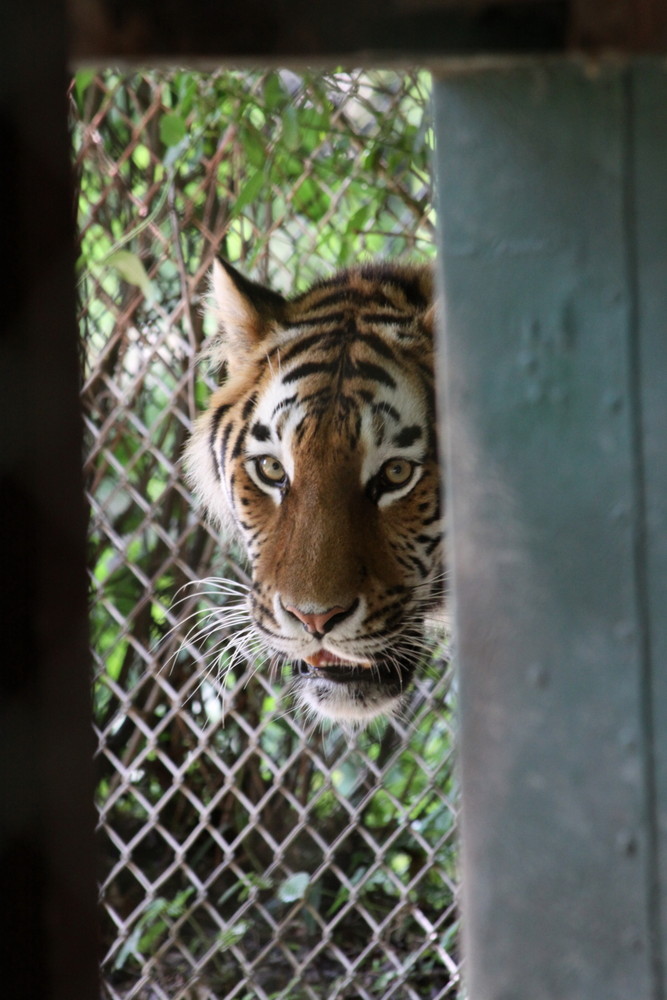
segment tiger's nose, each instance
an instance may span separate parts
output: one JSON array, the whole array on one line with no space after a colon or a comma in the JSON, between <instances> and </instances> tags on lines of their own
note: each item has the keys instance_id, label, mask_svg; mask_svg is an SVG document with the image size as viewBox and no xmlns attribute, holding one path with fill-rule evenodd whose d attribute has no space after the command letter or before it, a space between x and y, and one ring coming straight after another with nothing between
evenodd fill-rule
<instances>
[{"instance_id":1,"label":"tiger's nose","mask_svg":"<svg viewBox=\"0 0 667 1000\"><path fill-rule=\"evenodd\" d=\"M349 607L335 606L323 612L315 613L307 613L292 605L284 605L285 609L299 620L307 631L318 638L327 633L336 624L351 614L358 604L356 599Z\"/></svg>"}]
</instances>

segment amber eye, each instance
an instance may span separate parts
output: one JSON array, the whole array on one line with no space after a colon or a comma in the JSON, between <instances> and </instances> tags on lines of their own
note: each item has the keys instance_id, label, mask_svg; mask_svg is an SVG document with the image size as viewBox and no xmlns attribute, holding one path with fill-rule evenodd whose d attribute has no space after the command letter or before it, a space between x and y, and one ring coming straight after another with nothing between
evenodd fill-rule
<instances>
[{"instance_id":1,"label":"amber eye","mask_svg":"<svg viewBox=\"0 0 667 1000\"><path fill-rule=\"evenodd\" d=\"M414 463L406 459L396 458L385 462L380 471L380 480L385 489L397 489L407 484L410 480L412 476L414 468Z\"/></svg>"},{"instance_id":2,"label":"amber eye","mask_svg":"<svg viewBox=\"0 0 667 1000\"><path fill-rule=\"evenodd\" d=\"M287 477L284 469L282 465L275 457L267 455L268 456L261 456L255 459L255 466L257 474L262 481L268 485L281 487L285 485L287 481Z\"/></svg>"}]
</instances>

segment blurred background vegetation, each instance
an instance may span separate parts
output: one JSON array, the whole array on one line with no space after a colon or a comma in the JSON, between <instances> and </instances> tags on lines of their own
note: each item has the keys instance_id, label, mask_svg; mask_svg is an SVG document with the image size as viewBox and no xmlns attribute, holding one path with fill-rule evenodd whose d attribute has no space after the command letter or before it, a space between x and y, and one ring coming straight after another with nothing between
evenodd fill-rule
<instances>
[{"instance_id":1,"label":"blurred background vegetation","mask_svg":"<svg viewBox=\"0 0 667 1000\"><path fill-rule=\"evenodd\" d=\"M222 681L215 644L234 629L234 586L197 583L203 578L246 582L242 554L203 522L181 477L180 456L193 418L204 404L214 378L196 359L213 323L206 307L207 277L215 255L225 256L248 275L288 294L336 267L377 256L424 259L434 256L429 75L386 72L122 73L80 70L69 91L79 234L78 277L90 533L90 579L104 950L102 961L105 996L122 998L414 998L454 997L459 991L456 912L455 785L452 763L452 678L444 644L437 641L405 716L357 735L319 728L295 715L283 688L249 659L237 658ZM206 636L204 625L219 621L218 638Z\"/></svg>"}]
</instances>

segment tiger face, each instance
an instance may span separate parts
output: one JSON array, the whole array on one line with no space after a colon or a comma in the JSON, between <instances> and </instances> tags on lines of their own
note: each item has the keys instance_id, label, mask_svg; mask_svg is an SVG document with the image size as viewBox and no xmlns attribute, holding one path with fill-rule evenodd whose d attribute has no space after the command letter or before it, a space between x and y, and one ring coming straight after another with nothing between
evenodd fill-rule
<instances>
[{"instance_id":1,"label":"tiger face","mask_svg":"<svg viewBox=\"0 0 667 1000\"><path fill-rule=\"evenodd\" d=\"M292 665L294 691L301 702L321 716L359 724L397 709L422 654L425 613L441 596L442 525L434 402L432 277L429 269L392 265L360 266L341 272L289 300L244 278L228 264L215 263L212 285L221 329L211 353L226 369L226 377L197 423L185 458L190 479L213 519L234 524L247 548L252 577L247 609L267 652Z\"/></svg>"}]
</instances>

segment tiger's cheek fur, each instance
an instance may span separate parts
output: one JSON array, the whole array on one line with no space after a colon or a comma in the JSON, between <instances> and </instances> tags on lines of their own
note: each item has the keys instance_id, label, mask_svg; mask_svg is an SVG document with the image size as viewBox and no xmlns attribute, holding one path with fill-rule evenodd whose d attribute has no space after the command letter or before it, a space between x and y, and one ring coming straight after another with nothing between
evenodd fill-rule
<instances>
[{"instance_id":1,"label":"tiger's cheek fur","mask_svg":"<svg viewBox=\"0 0 667 1000\"><path fill-rule=\"evenodd\" d=\"M254 567L275 531L280 517L280 512L272 498L259 492L241 463L237 463L230 482L229 491L232 498L232 506L237 526L245 544L252 567Z\"/></svg>"}]
</instances>

